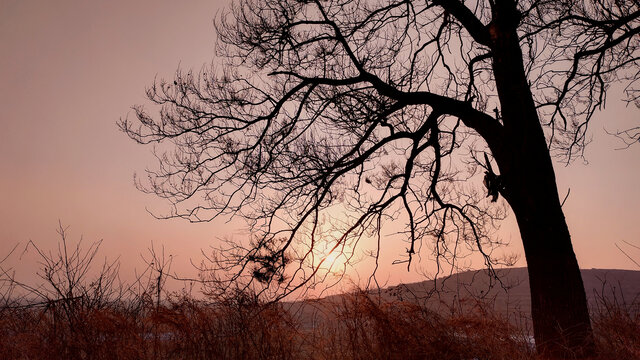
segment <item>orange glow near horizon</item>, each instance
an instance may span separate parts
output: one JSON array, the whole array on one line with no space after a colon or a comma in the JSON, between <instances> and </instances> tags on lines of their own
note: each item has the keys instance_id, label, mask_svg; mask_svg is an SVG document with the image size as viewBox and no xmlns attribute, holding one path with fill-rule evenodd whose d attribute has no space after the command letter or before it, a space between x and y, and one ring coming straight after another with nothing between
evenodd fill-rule
<instances>
[{"instance_id":1,"label":"orange glow near horizon","mask_svg":"<svg viewBox=\"0 0 640 360\"><path fill-rule=\"evenodd\" d=\"M341 245L332 250L333 247L329 245L325 249L321 250L314 254L315 266L321 270L321 271L330 273L331 275L338 276L343 275L345 266L347 263L347 258L349 254L349 250L341 250Z\"/></svg>"}]
</instances>

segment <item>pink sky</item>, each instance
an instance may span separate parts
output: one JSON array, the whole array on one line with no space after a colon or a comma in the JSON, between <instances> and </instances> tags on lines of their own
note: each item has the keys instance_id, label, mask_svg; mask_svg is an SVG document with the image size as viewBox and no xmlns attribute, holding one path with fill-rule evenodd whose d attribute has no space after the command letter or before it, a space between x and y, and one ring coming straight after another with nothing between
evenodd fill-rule
<instances>
[{"instance_id":1,"label":"pink sky","mask_svg":"<svg viewBox=\"0 0 640 360\"><path fill-rule=\"evenodd\" d=\"M31 239L44 250L54 249L58 240L55 231L59 220L70 227L71 240L77 240L82 234L86 242L103 239L102 254L110 258L120 256L124 278L135 268L141 269L140 256L152 243L175 256L174 270L190 272L189 258L199 259L200 249L205 249L222 236L242 236L243 223L227 223L191 224L179 220L163 221L153 219L144 208L163 209L163 203L151 196L140 193L133 187L132 174L154 164L149 148L138 146L117 130L116 121L129 112L132 104L145 104L144 91L156 75L170 78L178 66L197 69L214 58L214 33L212 21L217 9L226 4L227 0L178 2L169 0L111 1L81 1L77 0L39 1L3 0L0 4L0 119L2 127L0 138L0 259L16 244L23 246ZM581 267L638 269L614 244L620 245L640 263L640 252L622 241L640 246L640 185L640 144L625 150L614 150L623 144L603 131L639 126L640 112L635 106L625 107L618 88L609 93L607 109L596 117L591 126L593 140L586 152L587 166L580 160L567 167L557 163L556 170L561 197L571 188L565 211ZM391 252L378 277L391 283L421 280L420 275L389 265L395 255L403 252L402 244L385 244ZM36 270L34 262L12 255L3 266L14 267L24 279ZM518 232L512 221L506 221L500 235L513 243L512 251L522 253ZM420 266L431 267L426 259Z\"/></svg>"}]
</instances>

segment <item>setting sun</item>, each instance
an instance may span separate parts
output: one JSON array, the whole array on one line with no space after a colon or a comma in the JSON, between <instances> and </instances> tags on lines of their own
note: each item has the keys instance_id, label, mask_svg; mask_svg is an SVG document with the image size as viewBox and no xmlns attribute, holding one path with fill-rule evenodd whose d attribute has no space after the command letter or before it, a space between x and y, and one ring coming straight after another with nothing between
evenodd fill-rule
<instances>
[{"instance_id":1,"label":"setting sun","mask_svg":"<svg viewBox=\"0 0 640 360\"><path fill-rule=\"evenodd\" d=\"M339 254L338 254L335 252L328 254L325 258L324 264L325 266L330 267L335 264L337 259L338 259Z\"/></svg>"},{"instance_id":2,"label":"setting sun","mask_svg":"<svg viewBox=\"0 0 640 360\"><path fill-rule=\"evenodd\" d=\"M325 249L320 249L314 256L313 267L317 267L320 272L324 272L336 275L344 275L346 272L346 265L353 250L345 246L344 248L340 246L333 248L334 243L327 242Z\"/></svg>"},{"instance_id":3,"label":"setting sun","mask_svg":"<svg viewBox=\"0 0 640 360\"><path fill-rule=\"evenodd\" d=\"M345 263L344 259L344 255L340 253L338 249L325 255L320 259L321 263L319 266L325 270L332 272L330 273L335 273L337 272L341 274L344 273L344 267Z\"/></svg>"}]
</instances>

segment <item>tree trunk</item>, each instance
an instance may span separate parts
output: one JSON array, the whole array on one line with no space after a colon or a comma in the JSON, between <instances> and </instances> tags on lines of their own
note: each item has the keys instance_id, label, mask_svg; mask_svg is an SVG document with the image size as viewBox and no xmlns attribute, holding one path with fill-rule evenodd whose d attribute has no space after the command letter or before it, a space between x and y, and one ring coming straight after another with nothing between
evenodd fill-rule
<instances>
[{"instance_id":1,"label":"tree trunk","mask_svg":"<svg viewBox=\"0 0 640 360\"><path fill-rule=\"evenodd\" d=\"M515 180L522 188L518 191L514 191L510 197L510 203L516 216L524 246L530 283L532 315L536 344L540 353L544 355L562 358L579 358L592 355L594 350L591 327L583 283L577 261L572 248L569 231L555 191L539 184L539 177L553 175L553 170L546 174L530 174L524 178Z\"/></svg>"},{"instance_id":2,"label":"tree trunk","mask_svg":"<svg viewBox=\"0 0 640 360\"><path fill-rule=\"evenodd\" d=\"M516 30L520 17L513 0L497 0L494 7L493 21L489 26L492 43L493 69L501 107L501 117L504 127L504 140L502 144L489 144L500 169L503 187L501 193L512 207L518 223L527 261L530 284L534 333L537 349L542 355L555 358L582 358L594 353L594 345L585 291L579 267L572 246L569 232L560 203L552 161L529 86L523 64L523 58Z\"/></svg>"}]
</instances>

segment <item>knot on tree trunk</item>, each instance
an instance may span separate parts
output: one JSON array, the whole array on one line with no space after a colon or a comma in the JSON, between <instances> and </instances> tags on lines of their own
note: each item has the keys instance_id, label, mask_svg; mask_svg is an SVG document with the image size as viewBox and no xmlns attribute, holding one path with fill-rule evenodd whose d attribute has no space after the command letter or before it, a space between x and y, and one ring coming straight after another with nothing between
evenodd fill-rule
<instances>
[{"instance_id":1,"label":"knot on tree trunk","mask_svg":"<svg viewBox=\"0 0 640 360\"><path fill-rule=\"evenodd\" d=\"M485 171L484 184L487 189L488 193L487 192L487 197L492 196L491 202L496 202L499 196L499 193L504 187L502 183L502 178L501 176L489 171Z\"/></svg>"},{"instance_id":2,"label":"knot on tree trunk","mask_svg":"<svg viewBox=\"0 0 640 360\"><path fill-rule=\"evenodd\" d=\"M492 196L491 202L496 202L499 196L499 194L504 188L503 180L502 176L495 174L493 170L487 154L485 152L484 156L486 168L484 179L484 184L488 192L487 197Z\"/></svg>"}]
</instances>

